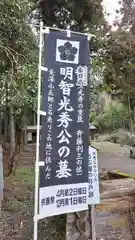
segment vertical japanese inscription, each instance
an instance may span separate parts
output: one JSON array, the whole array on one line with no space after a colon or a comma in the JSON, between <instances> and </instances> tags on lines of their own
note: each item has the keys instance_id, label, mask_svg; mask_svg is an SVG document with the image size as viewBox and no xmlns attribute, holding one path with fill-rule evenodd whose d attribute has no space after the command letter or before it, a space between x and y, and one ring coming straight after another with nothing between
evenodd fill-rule
<instances>
[{"instance_id":1,"label":"vertical japanese inscription","mask_svg":"<svg viewBox=\"0 0 135 240\"><path fill-rule=\"evenodd\" d=\"M51 156L52 150L52 120L53 122L52 115L52 111L54 99L53 91L54 75L54 70L52 69L49 70L48 83L48 103L47 120L47 139L45 147L45 154L46 152L45 157L46 155L45 160L45 179L50 179L51 175L51 168L52 160Z\"/></svg>"},{"instance_id":2,"label":"vertical japanese inscription","mask_svg":"<svg viewBox=\"0 0 135 240\"><path fill-rule=\"evenodd\" d=\"M84 96L85 86L87 86L87 70L88 72L87 66L78 66L76 70L77 82L76 80L77 94L77 122L78 128L76 134L76 154L77 152L76 161L76 175L78 175L78 176L83 174L83 167L82 169L84 157L83 156L84 151L83 146L83 141L84 131L81 129L83 129L82 124L84 124Z\"/></svg>"},{"instance_id":3,"label":"vertical japanese inscription","mask_svg":"<svg viewBox=\"0 0 135 240\"><path fill-rule=\"evenodd\" d=\"M89 154L89 162L88 167L89 181L89 198L93 198L94 197L93 186L93 160L91 152Z\"/></svg>"},{"instance_id":4,"label":"vertical japanese inscription","mask_svg":"<svg viewBox=\"0 0 135 240\"><path fill-rule=\"evenodd\" d=\"M57 137L59 144L58 155L59 153L60 160L58 163L58 169L56 172L56 178L67 178L71 176L72 176L72 169L69 168L69 164L67 159L70 153L70 149L69 146L70 140L72 137L68 130L69 126L73 120L72 119L70 115L70 113L74 111L74 110L71 104L70 97L71 92L74 85L71 81L73 80L73 68L71 67L68 67L64 68L60 68L60 76L62 77L59 87L62 92L62 98L58 104L59 105L58 112L59 112L57 121L58 123L58 125L57 125L60 130L59 134Z\"/></svg>"},{"instance_id":5,"label":"vertical japanese inscription","mask_svg":"<svg viewBox=\"0 0 135 240\"><path fill-rule=\"evenodd\" d=\"M88 203L91 204L99 204L100 202L99 185L98 168L97 153L96 149L95 149L91 147L89 149L89 153L88 170L89 187L89 198Z\"/></svg>"}]
</instances>

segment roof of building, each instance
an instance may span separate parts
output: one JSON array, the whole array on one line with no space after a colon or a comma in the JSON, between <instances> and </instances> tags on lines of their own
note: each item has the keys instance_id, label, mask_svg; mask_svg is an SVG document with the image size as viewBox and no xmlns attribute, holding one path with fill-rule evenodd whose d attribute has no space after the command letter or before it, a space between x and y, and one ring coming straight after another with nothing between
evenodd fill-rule
<instances>
[{"instance_id":1,"label":"roof of building","mask_svg":"<svg viewBox=\"0 0 135 240\"><path fill-rule=\"evenodd\" d=\"M90 130L94 130L97 129L93 124L89 123L89 128Z\"/></svg>"},{"instance_id":2,"label":"roof of building","mask_svg":"<svg viewBox=\"0 0 135 240\"><path fill-rule=\"evenodd\" d=\"M27 130L32 131L33 130L37 130L37 125L28 125L27 128ZM40 128L41 130L41 125Z\"/></svg>"}]
</instances>

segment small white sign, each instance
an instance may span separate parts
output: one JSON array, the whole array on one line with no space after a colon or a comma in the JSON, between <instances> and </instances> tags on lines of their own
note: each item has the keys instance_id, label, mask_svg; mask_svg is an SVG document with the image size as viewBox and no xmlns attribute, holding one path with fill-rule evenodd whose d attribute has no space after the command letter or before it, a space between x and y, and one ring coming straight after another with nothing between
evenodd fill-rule
<instances>
[{"instance_id":1,"label":"small white sign","mask_svg":"<svg viewBox=\"0 0 135 240\"><path fill-rule=\"evenodd\" d=\"M28 142L32 141L32 133L30 132L28 132L27 136L27 140Z\"/></svg>"},{"instance_id":2,"label":"small white sign","mask_svg":"<svg viewBox=\"0 0 135 240\"><path fill-rule=\"evenodd\" d=\"M98 168L97 151L95 148L91 147L89 147L89 152L88 169L88 203L89 205L98 204L100 203L100 199L99 184L99 179Z\"/></svg>"}]
</instances>

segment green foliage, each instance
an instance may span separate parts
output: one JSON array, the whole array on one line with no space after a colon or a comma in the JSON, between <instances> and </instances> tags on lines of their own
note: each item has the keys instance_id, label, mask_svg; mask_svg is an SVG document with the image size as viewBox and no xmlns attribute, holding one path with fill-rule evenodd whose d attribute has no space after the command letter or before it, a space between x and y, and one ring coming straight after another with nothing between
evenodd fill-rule
<instances>
[{"instance_id":1,"label":"green foliage","mask_svg":"<svg viewBox=\"0 0 135 240\"><path fill-rule=\"evenodd\" d=\"M104 51L103 51L105 67L104 68L104 82L109 86L115 91L120 90L129 95L133 95L135 92L135 8L134 1L132 0L123 0L121 3L120 9L121 17L121 21L117 20L116 19L117 30L115 31L110 30L105 38Z\"/></svg>"},{"instance_id":2,"label":"green foliage","mask_svg":"<svg viewBox=\"0 0 135 240\"><path fill-rule=\"evenodd\" d=\"M1 56L0 61L4 56L3 63L4 65L5 58L18 62L19 60L26 61L26 57L27 59L30 54L31 56L31 51L35 45L35 41L32 32L30 28L26 22L28 11L29 13L31 6L32 8L32 4L30 1L26 0L22 2L23 1L17 0L4 0L0 1L0 20L1 18L0 25L0 58ZM6 67L8 63L11 65L10 61L6 61Z\"/></svg>"},{"instance_id":3,"label":"green foliage","mask_svg":"<svg viewBox=\"0 0 135 240\"><path fill-rule=\"evenodd\" d=\"M118 129L118 130L112 133L106 137L106 141L108 141L114 143L125 145L129 145L131 146L135 141L135 135L131 135L130 132L127 131L122 129Z\"/></svg>"},{"instance_id":4,"label":"green foliage","mask_svg":"<svg viewBox=\"0 0 135 240\"><path fill-rule=\"evenodd\" d=\"M105 83L110 86L114 89L121 89L126 93L130 94L135 92L135 82L134 78L135 72L135 36L128 32L125 32L121 29L119 29L115 32L111 32L109 37L108 42L107 50L104 57L105 64L104 75Z\"/></svg>"},{"instance_id":5,"label":"green foliage","mask_svg":"<svg viewBox=\"0 0 135 240\"><path fill-rule=\"evenodd\" d=\"M17 183L20 183L20 181L22 185L28 185L28 184L32 186L34 185L34 169L30 167L22 167L24 168L20 167L22 168L18 168L16 172L15 176L13 176L13 180Z\"/></svg>"},{"instance_id":6,"label":"green foliage","mask_svg":"<svg viewBox=\"0 0 135 240\"><path fill-rule=\"evenodd\" d=\"M96 118L96 113L95 112L91 112L90 117L90 122L94 122Z\"/></svg>"},{"instance_id":7,"label":"green foliage","mask_svg":"<svg viewBox=\"0 0 135 240\"><path fill-rule=\"evenodd\" d=\"M95 121L92 123L100 129L100 131L109 130L114 130L120 128L120 126L123 127L128 127L128 110L126 106L125 106L121 103L115 102L111 102L113 103L108 104L106 108L105 109L103 114L98 114L100 115L96 116Z\"/></svg>"},{"instance_id":8,"label":"green foliage","mask_svg":"<svg viewBox=\"0 0 135 240\"><path fill-rule=\"evenodd\" d=\"M33 58L33 63L31 63L29 62L24 65L20 67L19 71L17 72L15 86L14 90L16 94L16 95L13 100L14 106L20 107L25 105L30 106L32 107L35 103L36 102L37 84L37 78L38 72L37 63ZM36 50L35 51L36 53Z\"/></svg>"},{"instance_id":9,"label":"green foliage","mask_svg":"<svg viewBox=\"0 0 135 240\"><path fill-rule=\"evenodd\" d=\"M102 0L92 1L94 0L77 0L79 1L73 0L62 0L64 1L58 0L41 0L43 1L39 1L39 3L45 25L52 26L56 26L61 28L65 28L69 25L70 25L72 30L77 31L83 31L91 28L96 26L96 27L100 26L102 21L104 21L103 18L103 14L102 7L101 2L102 4Z\"/></svg>"},{"instance_id":10,"label":"green foliage","mask_svg":"<svg viewBox=\"0 0 135 240\"><path fill-rule=\"evenodd\" d=\"M92 60L91 68L93 69L91 69L90 80L90 97L89 95L90 101L90 107L91 111L95 111L96 108L98 103L100 92L100 86L102 85L103 81L103 77L101 65L102 63L101 64L100 59L98 56L96 57Z\"/></svg>"},{"instance_id":11,"label":"green foliage","mask_svg":"<svg viewBox=\"0 0 135 240\"><path fill-rule=\"evenodd\" d=\"M0 94L1 107L3 109L11 104L14 106L15 113L18 117L22 117L26 111L27 108L33 108L33 105L35 105L37 90L37 76L38 56L37 52L38 50L37 45L37 41L33 33L32 29L27 23L27 17L34 4L32 1L24 0L23 2L20 0L2 0L0 3L0 10L1 8L0 17L1 21L0 22L0 89L2 94Z\"/></svg>"},{"instance_id":12,"label":"green foliage","mask_svg":"<svg viewBox=\"0 0 135 240\"><path fill-rule=\"evenodd\" d=\"M77 5L75 0L64 1L56 0L42 0L37 2L37 0L1 0L0 5L1 10L0 15L0 74L0 87L2 94L0 94L0 98L3 110L7 106L13 105L17 119L24 119L28 109L36 105L37 81L37 66L38 62L37 57L37 42L31 28L27 23L28 17L33 10L35 8L39 7L41 11L44 24L50 26L56 26L62 28L69 26L75 31L89 31L93 33L99 33L100 26L105 23L103 15L102 2L101 0L95 1L92 0L78 1ZM93 38L93 45L90 44L91 50L95 50L97 47Z\"/></svg>"}]
</instances>

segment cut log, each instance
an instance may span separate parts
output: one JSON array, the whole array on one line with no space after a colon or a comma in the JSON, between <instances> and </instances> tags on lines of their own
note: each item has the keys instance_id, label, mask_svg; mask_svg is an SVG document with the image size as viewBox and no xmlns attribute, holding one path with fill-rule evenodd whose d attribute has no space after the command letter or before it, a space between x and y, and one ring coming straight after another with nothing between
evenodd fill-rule
<instances>
[{"instance_id":1,"label":"cut log","mask_svg":"<svg viewBox=\"0 0 135 240\"><path fill-rule=\"evenodd\" d=\"M101 204L96 206L95 213L95 223L97 239L116 240L120 239L127 240L133 240L135 236L135 218L134 220L135 212L135 180L130 178L123 179L107 180L100 182ZM74 214L68 214L67 221L67 229L66 240L81 240L92 239L87 237L90 235L91 229L89 229L90 224L88 224L89 219L86 213L89 212L84 213L80 212L80 220L78 221ZM79 226L81 227L85 221L85 230L82 234L77 227L79 222L80 222Z\"/></svg>"},{"instance_id":2,"label":"cut log","mask_svg":"<svg viewBox=\"0 0 135 240\"><path fill-rule=\"evenodd\" d=\"M130 179L126 178L127 179L121 179L111 180L101 181L100 184L100 194L101 200L113 198L123 197L124 196L135 195L135 181L134 179Z\"/></svg>"}]
</instances>

